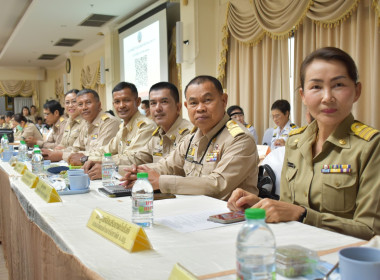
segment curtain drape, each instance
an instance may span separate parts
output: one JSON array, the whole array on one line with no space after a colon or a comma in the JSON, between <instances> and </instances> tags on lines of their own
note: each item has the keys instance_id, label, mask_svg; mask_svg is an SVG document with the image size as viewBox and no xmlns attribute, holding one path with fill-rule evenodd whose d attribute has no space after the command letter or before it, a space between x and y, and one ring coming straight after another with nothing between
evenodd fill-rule
<instances>
[{"instance_id":1,"label":"curtain drape","mask_svg":"<svg viewBox=\"0 0 380 280\"><path fill-rule=\"evenodd\" d=\"M228 2L226 10L221 12L220 16L225 18L225 25L220 27L222 33L220 63L218 69L218 78L225 83L229 96L229 105L237 104L242 106L246 112L246 121L253 123L257 130L260 137L265 129L271 125L270 116L270 107L272 102L279 98L289 99L289 87L288 51L287 42L290 35L295 33L295 71L294 80L298 82L298 72L299 66L305 56L318 47L327 46L333 46L340 47L351 54L359 66L359 75L364 78L363 94L354 111L355 115L361 120L375 126L380 127L380 114L373 110L377 100L375 91L379 85L375 77L379 72L379 19L380 15L379 0L316 0L312 1L286 0L232 0ZM302 105L299 98L295 98L294 108L296 115L295 122L300 125L303 119ZM295 89L299 84L295 83Z\"/></svg>"},{"instance_id":2,"label":"curtain drape","mask_svg":"<svg viewBox=\"0 0 380 280\"><path fill-rule=\"evenodd\" d=\"M6 96L15 97L19 96L24 97L32 97L33 103L34 105L39 106L38 87L38 82L36 81L22 80L3 80L5 81L0 81L0 96Z\"/></svg>"},{"instance_id":3,"label":"curtain drape","mask_svg":"<svg viewBox=\"0 0 380 280\"><path fill-rule=\"evenodd\" d=\"M14 112L17 113L22 113L22 107L27 106L30 110L31 105L33 105L33 101L31 97L15 97L14 100Z\"/></svg>"}]
</instances>

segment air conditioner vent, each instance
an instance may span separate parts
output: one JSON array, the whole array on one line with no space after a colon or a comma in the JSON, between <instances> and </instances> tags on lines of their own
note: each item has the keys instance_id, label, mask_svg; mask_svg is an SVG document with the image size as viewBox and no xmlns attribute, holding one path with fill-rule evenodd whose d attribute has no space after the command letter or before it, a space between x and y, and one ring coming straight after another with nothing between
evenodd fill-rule
<instances>
[{"instance_id":1,"label":"air conditioner vent","mask_svg":"<svg viewBox=\"0 0 380 280\"><path fill-rule=\"evenodd\" d=\"M83 39L76 39L64 38L62 39L61 39L53 45L56 46L72 47L73 46L82 40Z\"/></svg>"},{"instance_id":2,"label":"air conditioner vent","mask_svg":"<svg viewBox=\"0 0 380 280\"><path fill-rule=\"evenodd\" d=\"M116 16L108 15L97 14L93 14L88 17L82 22L78 25L82 26L99 27L103 25L113 19Z\"/></svg>"},{"instance_id":3,"label":"air conditioner vent","mask_svg":"<svg viewBox=\"0 0 380 280\"><path fill-rule=\"evenodd\" d=\"M53 60L60 55L54 54L43 54L37 59L42 60Z\"/></svg>"}]
</instances>

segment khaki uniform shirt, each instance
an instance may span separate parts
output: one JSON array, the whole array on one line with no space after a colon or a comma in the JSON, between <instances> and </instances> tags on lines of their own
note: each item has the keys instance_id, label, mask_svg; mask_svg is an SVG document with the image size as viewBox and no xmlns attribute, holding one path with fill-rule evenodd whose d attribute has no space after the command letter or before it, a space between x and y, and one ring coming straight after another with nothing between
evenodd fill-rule
<instances>
[{"instance_id":1,"label":"khaki uniform shirt","mask_svg":"<svg viewBox=\"0 0 380 280\"><path fill-rule=\"evenodd\" d=\"M64 150L63 154L63 158L66 162L71 153L80 152L88 156L92 152L93 152L110 142L112 138L116 135L120 122L117 118L107 113L99 112L99 113L92 123L85 122L82 129L79 134L72 147L68 147Z\"/></svg>"},{"instance_id":2,"label":"khaki uniform shirt","mask_svg":"<svg viewBox=\"0 0 380 280\"><path fill-rule=\"evenodd\" d=\"M73 145L81 130L82 130L85 125L86 121L81 118L81 116L78 116L74 119L68 118L62 137L61 141L59 144L60 146L69 147Z\"/></svg>"},{"instance_id":3,"label":"khaki uniform shirt","mask_svg":"<svg viewBox=\"0 0 380 280\"><path fill-rule=\"evenodd\" d=\"M364 239L369 239L373 236L380 233L380 181L378 177L378 169L380 165L380 136L379 131L355 121L351 113L328 138L324 144L321 153L312 158L312 146L315 141L318 129L316 121L312 122L308 127L301 128L292 132L287 142L284 163L281 178L281 200L307 208L307 213L304 223ZM350 165L350 170L343 166L339 173L324 173L322 169L329 169L329 165Z\"/></svg>"},{"instance_id":4,"label":"khaki uniform shirt","mask_svg":"<svg viewBox=\"0 0 380 280\"><path fill-rule=\"evenodd\" d=\"M129 165L133 164L140 165L140 164L158 162L160 159L165 158L175 149L184 138L185 136L189 134L193 124L179 116L168 131L169 132L165 133L162 128L158 127L152 134L153 136L145 147L139 151L133 154L126 155L120 156L120 165ZM122 167L119 167L119 170L122 170Z\"/></svg>"},{"instance_id":5,"label":"khaki uniform shirt","mask_svg":"<svg viewBox=\"0 0 380 280\"><path fill-rule=\"evenodd\" d=\"M18 130L16 127L16 131L14 135L15 140L21 141L19 140L25 140L26 138L31 136L38 140L43 140L43 138L41 134L37 128L33 123L27 123L22 130Z\"/></svg>"},{"instance_id":6,"label":"khaki uniform shirt","mask_svg":"<svg viewBox=\"0 0 380 280\"><path fill-rule=\"evenodd\" d=\"M120 124L119 130L114 138L108 143L99 149L90 152L89 160L97 161L101 161L104 153L112 153L114 162L118 165L120 156L132 154L142 149L147 143L151 139L153 131L155 130L156 126L154 122L137 111L126 125L123 123Z\"/></svg>"},{"instance_id":7,"label":"khaki uniform shirt","mask_svg":"<svg viewBox=\"0 0 380 280\"><path fill-rule=\"evenodd\" d=\"M161 174L159 181L160 190L164 193L199 195L208 195L219 199L228 200L233 190L239 187L244 189L254 194L258 194L257 183L258 166L259 160L256 145L252 136L249 132L241 123L237 124L234 120L229 121L229 117L226 113L221 121L204 136L198 128L195 134L186 136L185 138L171 154L165 159L160 160L158 163L147 164Z\"/></svg>"},{"instance_id":8,"label":"khaki uniform shirt","mask_svg":"<svg viewBox=\"0 0 380 280\"><path fill-rule=\"evenodd\" d=\"M296 128L298 127L294 124L290 122L290 119L286 124L282 130L279 129L281 128L277 126L274 128L273 135L271 141L271 150L273 150L279 147L274 145L274 142L279 139L283 139L286 142L288 138L288 136L291 130Z\"/></svg>"},{"instance_id":9,"label":"khaki uniform shirt","mask_svg":"<svg viewBox=\"0 0 380 280\"><path fill-rule=\"evenodd\" d=\"M62 138L64 130L66 123L67 120L62 116L61 116L56 123L52 126L53 131L49 133L48 137L46 141L41 140L37 141L37 146L38 144L40 148L52 149L59 144Z\"/></svg>"}]
</instances>

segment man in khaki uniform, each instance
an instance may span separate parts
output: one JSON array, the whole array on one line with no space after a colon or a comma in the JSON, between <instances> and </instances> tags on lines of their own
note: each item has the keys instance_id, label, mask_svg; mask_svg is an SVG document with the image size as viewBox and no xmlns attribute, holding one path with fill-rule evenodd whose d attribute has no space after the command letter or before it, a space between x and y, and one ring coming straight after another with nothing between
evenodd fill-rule
<instances>
[{"instance_id":1,"label":"man in khaki uniform","mask_svg":"<svg viewBox=\"0 0 380 280\"><path fill-rule=\"evenodd\" d=\"M202 195L208 195L220 199L227 200L235 188L240 187L258 194L257 184L258 164L259 160L255 143L253 137L243 125L229 119L225 111L227 103L227 95L223 93L222 86L218 80L210 76L199 76L190 81L185 90L186 98L185 106L188 110L190 120L198 128L194 135L188 135L168 157L156 163L140 166L133 166L126 169L127 173L125 177L127 186L130 187L136 177L135 172L148 172L150 181L154 189L158 189L163 193Z\"/></svg>"},{"instance_id":2,"label":"man in khaki uniform","mask_svg":"<svg viewBox=\"0 0 380 280\"><path fill-rule=\"evenodd\" d=\"M149 92L151 114L153 118L158 126L156 130L152 133L153 136L144 148L134 153L129 153L119 156L119 171L122 171L126 166L122 165L142 164L156 162L163 158L166 158L184 138L190 131L192 127L191 123L180 116L181 107L178 90L173 84L166 82L161 82L152 86ZM91 179L100 178L99 172L101 171L94 172L94 166L88 173ZM98 169L102 166L99 164Z\"/></svg>"},{"instance_id":3,"label":"man in khaki uniform","mask_svg":"<svg viewBox=\"0 0 380 280\"><path fill-rule=\"evenodd\" d=\"M96 91L89 89L83 89L77 95L77 99L78 107L81 113L82 118L86 121L86 123L80 132L72 147L69 147L62 151L44 151L46 158L56 161L63 159L73 166L82 165L85 161L83 160L90 152L100 148L110 142L111 139L116 135L120 122L115 117L101 111L101 103L99 99L99 96Z\"/></svg>"},{"instance_id":4,"label":"man in khaki uniform","mask_svg":"<svg viewBox=\"0 0 380 280\"><path fill-rule=\"evenodd\" d=\"M30 136L25 139L25 141L30 148L37 144L40 148L51 149L55 148L61 141L66 121L67 120L63 117L64 109L58 101L54 100L51 100L44 104L43 109L44 111L45 121L48 125L52 127L52 129L49 133L46 141L41 140L37 140L36 138Z\"/></svg>"},{"instance_id":5,"label":"man in khaki uniform","mask_svg":"<svg viewBox=\"0 0 380 280\"><path fill-rule=\"evenodd\" d=\"M41 134L35 125L27 120L24 116L20 114L15 114L14 118L12 123L16 131L14 134L14 139L18 141L24 140L29 137L32 137L38 140L42 140L43 139Z\"/></svg>"},{"instance_id":6,"label":"man in khaki uniform","mask_svg":"<svg viewBox=\"0 0 380 280\"><path fill-rule=\"evenodd\" d=\"M89 160L84 166L85 172L87 172L92 180L101 178L101 161L104 153L111 153L116 164L119 164L120 158L124 156L132 155L141 150L152 137L152 133L156 127L153 121L141 114L138 109L141 102L137 89L133 83L121 82L115 86L112 92L113 96L113 104L116 112L123 121L120 125L119 131L113 139L106 145L97 150L90 153Z\"/></svg>"}]
</instances>

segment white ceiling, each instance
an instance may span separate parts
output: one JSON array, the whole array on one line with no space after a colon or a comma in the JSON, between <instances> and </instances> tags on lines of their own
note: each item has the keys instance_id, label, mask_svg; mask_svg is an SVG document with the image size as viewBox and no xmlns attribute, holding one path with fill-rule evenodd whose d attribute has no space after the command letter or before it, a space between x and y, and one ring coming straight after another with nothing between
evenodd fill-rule
<instances>
[{"instance_id":1,"label":"white ceiling","mask_svg":"<svg viewBox=\"0 0 380 280\"><path fill-rule=\"evenodd\" d=\"M100 32L107 33L110 26L117 26L134 14L142 10L157 1L151 0L0 0L0 67L28 67L39 68L43 67L50 68L62 64L71 51L78 51L83 52L92 46L100 43L105 37L96 34ZM101 27L87 27L78 25L91 14L103 14L116 16L117 17ZM83 39L72 47L53 46L61 38ZM58 54L59 56L53 60L37 60L43 54Z\"/></svg>"}]
</instances>

